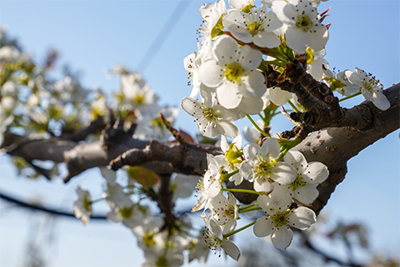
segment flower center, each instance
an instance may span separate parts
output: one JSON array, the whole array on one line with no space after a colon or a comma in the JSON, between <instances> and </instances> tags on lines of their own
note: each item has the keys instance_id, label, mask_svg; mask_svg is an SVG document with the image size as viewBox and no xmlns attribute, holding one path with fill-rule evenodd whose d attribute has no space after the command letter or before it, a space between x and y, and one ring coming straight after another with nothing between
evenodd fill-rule
<instances>
[{"instance_id":1,"label":"flower center","mask_svg":"<svg viewBox=\"0 0 400 267\"><path fill-rule=\"evenodd\" d=\"M311 25L312 27L312 22L310 18L306 15L300 15L297 17L296 26L299 28L303 29L304 31L308 31L310 27Z\"/></svg>"},{"instance_id":2,"label":"flower center","mask_svg":"<svg viewBox=\"0 0 400 267\"><path fill-rule=\"evenodd\" d=\"M221 245L222 241L214 234L208 229L207 229L203 231L203 235L206 242L210 250L216 250L220 251L221 249Z\"/></svg>"},{"instance_id":3,"label":"flower center","mask_svg":"<svg viewBox=\"0 0 400 267\"><path fill-rule=\"evenodd\" d=\"M202 110L204 117L209 121L215 121L218 117L214 115L214 110L211 108L209 108L204 105L202 106L204 106Z\"/></svg>"},{"instance_id":4,"label":"flower center","mask_svg":"<svg viewBox=\"0 0 400 267\"><path fill-rule=\"evenodd\" d=\"M365 81L365 79L362 83L363 88L371 93L373 93L374 92L372 83L371 81L373 80Z\"/></svg>"},{"instance_id":5,"label":"flower center","mask_svg":"<svg viewBox=\"0 0 400 267\"><path fill-rule=\"evenodd\" d=\"M303 179L301 175L297 175L295 180L289 185L292 190L293 191L297 190L297 189L306 185L307 184Z\"/></svg>"},{"instance_id":6,"label":"flower center","mask_svg":"<svg viewBox=\"0 0 400 267\"><path fill-rule=\"evenodd\" d=\"M229 148L230 149L226 151L225 155L232 169L234 168L234 164L240 163L243 161L241 157L243 154L242 150L240 150L232 143Z\"/></svg>"},{"instance_id":7,"label":"flower center","mask_svg":"<svg viewBox=\"0 0 400 267\"><path fill-rule=\"evenodd\" d=\"M262 24L257 21L255 21L250 23L249 22L248 27L247 25L249 31L252 36L255 36L259 31L263 31L264 30L262 26Z\"/></svg>"},{"instance_id":8,"label":"flower center","mask_svg":"<svg viewBox=\"0 0 400 267\"><path fill-rule=\"evenodd\" d=\"M91 212L92 212L92 207L91 205L92 203L89 197L89 194L85 194L83 200L83 206L86 211Z\"/></svg>"},{"instance_id":9,"label":"flower center","mask_svg":"<svg viewBox=\"0 0 400 267\"><path fill-rule=\"evenodd\" d=\"M255 167L255 178L263 177L264 178L268 177L269 179L271 172L272 162L266 160L261 157L260 157Z\"/></svg>"},{"instance_id":10,"label":"flower center","mask_svg":"<svg viewBox=\"0 0 400 267\"><path fill-rule=\"evenodd\" d=\"M281 212L276 212L274 215L270 216L270 218L272 221L276 229L277 228L283 226L288 225L289 221L290 208L285 211Z\"/></svg>"},{"instance_id":11,"label":"flower center","mask_svg":"<svg viewBox=\"0 0 400 267\"><path fill-rule=\"evenodd\" d=\"M237 83L239 82L244 72L244 70L238 62L232 62L225 67L225 75L226 79L232 82Z\"/></svg>"},{"instance_id":12,"label":"flower center","mask_svg":"<svg viewBox=\"0 0 400 267\"><path fill-rule=\"evenodd\" d=\"M118 213L123 219L127 219L131 217L133 210L134 206L132 206L130 207L120 208L118 212Z\"/></svg>"},{"instance_id":13,"label":"flower center","mask_svg":"<svg viewBox=\"0 0 400 267\"><path fill-rule=\"evenodd\" d=\"M149 247L156 244L155 240L154 239L155 233L150 232L146 232L144 235L142 240L144 244L148 247Z\"/></svg>"},{"instance_id":14,"label":"flower center","mask_svg":"<svg viewBox=\"0 0 400 267\"><path fill-rule=\"evenodd\" d=\"M137 93L133 100L133 102L140 105L141 104L145 104L145 99L143 94L138 93L138 95Z\"/></svg>"}]
</instances>

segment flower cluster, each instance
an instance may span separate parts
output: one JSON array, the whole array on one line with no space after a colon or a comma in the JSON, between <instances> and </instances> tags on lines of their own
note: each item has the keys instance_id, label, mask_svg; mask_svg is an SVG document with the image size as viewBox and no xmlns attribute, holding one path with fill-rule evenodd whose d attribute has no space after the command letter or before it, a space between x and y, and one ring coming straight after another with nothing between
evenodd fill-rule
<instances>
[{"instance_id":1,"label":"flower cluster","mask_svg":"<svg viewBox=\"0 0 400 267\"><path fill-rule=\"evenodd\" d=\"M277 112L277 106L287 105L295 111L303 111L303 107L298 103L296 94L280 89L282 79L294 84L292 79L285 77L287 66L294 65L301 59L307 73L318 82L325 83L334 91L341 93L347 97L361 94L380 109L385 110L389 108L390 104L382 92L383 87L374 77L357 68L354 72L347 70L335 76L329 69L329 64L324 58L326 53L325 47L329 38L329 25L323 24L329 10L319 13L318 8L321 1L313 0L264 0L259 8L252 0L229 0L229 9L224 1L219 0L215 3L202 5L199 10L204 22L199 29L198 50L184 59L184 65L189 75L193 87L191 95L182 99L181 106L190 115L194 117L201 134L209 138L221 137L221 145L222 155L207 155L208 168L197 186L198 199L192 211L203 210L202 216L206 225L206 241L211 249L224 252L236 260L240 257L240 250L232 241L231 236L254 224L254 234L259 237L271 236L272 242L278 249L285 249L290 245L293 235L291 228L303 230L307 229L316 222L316 214L309 208L318 196L317 185L325 181L329 175L328 169L322 162L308 162L303 154L294 149L299 140L288 140L272 138L270 132L270 120ZM255 221L237 230L239 214L261 209L265 213ZM242 140L234 121L248 117L256 129L246 129L244 133L250 143L242 147ZM258 195L257 200L246 207L238 203L233 193L252 193ZM271 83L266 77L275 72L280 82ZM255 114L260 115L262 121L261 125L254 122L250 116ZM253 185L253 190L241 188L243 180ZM228 144L226 137L233 138L232 142Z\"/></svg>"},{"instance_id":2,"label":"flower cluster","mask_svg":"<svg viewBox=\"0 0 400 267\"><path fill-rule=\"evenodd\" d=\"M100 198L93 200L89 192L78 187L76 191L78 196L73 208L75 216L81 219L84 224L87 224L93 211L93 204L101 200L105 200L109 208L107 215L107 219L114 222L119 223L130 229L137 239L138 246L144 251L145 261L141 266L179 266L184 264L184 252L189 250L189 261L197 259L201 262L205 262L208 256L209 251L205 241L205 237L199 231L191 230L192 226L190 218L186 216L176 219L168 232L166 229L167 225L164 219L158 214L152 212L150 208L150 202L142 200L151 192L157 193L159 182L156 175L149 170L141 169L147 171L146 175L134 176L135 171L127 169L128 179L124 181L117 178L117 173L104 167L100 168L101 174L105 179L106 188L104 193ZM174 200L187 198L191 196L194 187L198 180L198 176L175 175L169 184L169 188L172 192ZM139 180L144 176L148 177L150 174L155 176L153 180Z\"/></svg>"},{"instance_id":3,"label":"flower cluster","mask_svg":"<svg viewBox=\"0 0 400 267\"><path fill-rule=\"evenodd\" d=\"M223 135L220 143L224 154L215 156L208 155L208 169L197 187L198 195L198 200L192 211L203 209L203 217L207 226L207 236L212 236L206 240L211 248L218 251L224 250L228 255L237 260L240 254L239 250L229 237L237 232L236 228L239 214L261 209L265 211L264 215L244 228L254 225L254 235L261 237L270 235L273 243L278 249L285 249L290 245L293 236L292 227L303 230L307 229L316 222L316 215L309 207L318 196L317 185L325 181L330 173L324 163L316 162L308 162L302 153L290 150L285 153L280 152L280 144L276 138L267 138L261 146L254 143L248 143L242 150L240 134L229 146ZM252 193L258 195L257 202L244 207L237 204L234 192ZM245 179L253 184L254 190L240 189L240 185ZM239 188L229 188L225 186L226 182L231 182ZM226 196L223 192L228 192Z\"/></svg>"},{"instance_id":4,"label":"flower cluster","mask_svg":"<svg viewBox=\"0 0 400 267\"><path fill-rule=\"evenodd\" d=\"M224 135L233 138L239 134L234 122L248 115L260 114L271 102L280 106L288 103L293 106L296 101L293 94L280 89L279 84L267 87L266 78L269 68L282 73L286 65L302 55L306 57L306 70L318 81L329 83L334 80L341 85L342 92L361 91L367 100L372 101L379 109L386 110L390 105L386 98L382 93L382 85L357 68L355 72L347 71L335 78L329 68L329 64L324 58L326 53L325 47L329 38L329 25L323 25L328 10L319 14L317 10L321 1L314 0L262 1L261 7L256 7L253 0L229 0L230 9L226 6L225 1L220 0L213 4L206 4L200 7L200 13L203 19L203 23L198 31L200 36L198 46L199 50L188 56L184 60L184 65L192 81L193 89L190 96L182 99L181 106L186 112L195 117L198 128L205 137L214 138L220 135ZM340 82L340 76L347 80Z\"/></svg>"}]
</instances>

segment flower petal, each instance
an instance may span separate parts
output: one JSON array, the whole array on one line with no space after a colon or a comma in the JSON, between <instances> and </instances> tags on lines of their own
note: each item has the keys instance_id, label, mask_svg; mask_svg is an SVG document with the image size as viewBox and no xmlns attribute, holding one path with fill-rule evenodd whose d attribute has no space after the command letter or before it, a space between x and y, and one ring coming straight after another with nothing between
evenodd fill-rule
<instances>
[{"instance_id":1,"label":"flower petal","mask_svg":"<svg viewBox=\"0 0 400 267\"><path fill-rule=\"evenodd\" d=\"M242 99L243 95L239 93L238 88L238 87L235 83L226 81L225 83L218 87L216 91L218 100L221 105L222 106L228 109L232 109L237 107L240 103Z\"/></svg>"},{"instance_id":2,"label":"flower petal","mask_svg":"<svg viewBox=\"0 0 400 267\"><path fill-rule=\"evenodd\" d=\"M263 237L267 236L271 233L274 226L272 221L268 218L264 216L258 219L257 220L253 228L253 230L254 234L258 237Z\"/></svg>"},{"instance_id":3,"label":"flower petal","mask_svg":"<svg viewBox=\"0 0 400 267\"><path fill-rule=\"evenodd\" d=\"M271 167L271 171L270 178L276 182L284 185L292 183L295 180L296 176L296 172L294 168L290 165L288 163L282 162L277 162L276 164Z\"/></svg>"},{"instance_id":4,"label":"flower petal","mask_svg":"<svg viewBox=\"0 0 400 267\"><path fill-rule=\"evenodd\" d=\"M316 185L311 184L307 184L304 186L302 186L293 192L293 198L304 205L310 205L318 197L319 193L320 192L316 189Z\"/></svg>"},{"instance_id":5,"label":"flower petal","mask_svg":"<svg viewBox=\"0 0 400 267\"><path fill-rule=\"evenodd\" d=\"M228 255L233 259L237 261L239 260L240 256L240 251L236 245L231 241L227 240L222 240L221 245L221 246L224 250L227 255Z\"/></svg>"},{"instance_id":6,"label":"flower petal","mask_svg":"<svg viewBox=\"0 0 400 267\"><path fill-rule=\"evenodd\" d=\"M209 87L216 87L222 83L223 79L223 68L219 65L217 61L210 59L205 62L200 66L199 71L200 79L202 83Z\"/></svg>"},{"instance_id":7,"label":"flower petal","mask_svg":"<svg viewBox=\"0 0 400 267\"><path fill-rule=\"evenodd\" d=\"M291 27L289 28L288 28L285 34L285 39L288 47L292 48L295 51L299 53L305 53L307 47L311 44L311 40L309 32L305 32L301 29L296 27ZM316 50L320 50L318 49L313 49Z\"/></svg>"},{"instance_id":8,"label":"flower petal","mask_svg":"<svg viewBox=\"0 0 400 267\"><path fill-rule=\"evenodd\" d=\"M272 242L276 248L283 250L284 250L290 245L293 238L293 232L289 227L285 226L277 228L272 234L271 237Z\"/></svg>"},{"instance_id":9,"label":"flower petal","mask_svg":"<svg viewBox=\"0 0 400 267\"><path fill-rule=\"evenodd\" d=\"M327 166L320 162L310 162L307 167L304 171L302 175L303 179L308 183L317 184L319 184L323 182L327 179L329 175L329 171L327 167Z\"/></svg>"},{"instance_id":10,"label":"flower petal","mask_svg":"<svg viewBox=\"0 0 400 267\"><path fill-rule=\"evenodd\" d=\"M306 207L300 207L292 211L289 217L289 225L296 228L301 230L305 230L312 226L316 221L316 215L313 210L310 209Z\"/></svg>"},{"instance_id":11,"label":"flower petal","mask_svg":"<svg viewBox=\"0 0 400 267\"><path fill-rule=\"evenodd\" d=\"M222 65L237 61L239 46L235 40L231 37L227 35L222 35L215 41L214 46L214 52L216 60Z\"/></svg>"}]
</instances>

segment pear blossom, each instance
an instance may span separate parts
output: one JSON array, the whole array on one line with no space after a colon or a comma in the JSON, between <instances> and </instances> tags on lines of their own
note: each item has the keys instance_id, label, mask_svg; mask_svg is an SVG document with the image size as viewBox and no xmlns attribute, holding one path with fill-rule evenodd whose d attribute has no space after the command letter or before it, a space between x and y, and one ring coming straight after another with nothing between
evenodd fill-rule
<instances>
[{"instance_id":1,"label":"pear blossom","mask_svg":"<svg viewBox=\"0 0 400 267\"><path fill-rule=\"evenodd\" d=\"M111 210L107 215L107 219L108 219L114 222L121 222L126 226L131 229L139 225L143 222L143 216L142 212L137 208L139 207L135 205L130 198L126 197L128 198L123 198L123 200L116 203Z\"/></svg>"},{"instance_id":2,"label":"pear blossom","mask_svg":"<svg viewBox=\"0 0 400 267\"><path fill-rule=\"evenodd\" d=\"M315 50L318 51L324 48L328 40L329 36L327 27L320 23L318 13L312 2L308 0L290 0L286 1L272 1L272 9L275 13L280 21L284 23L286 28L284 35L287 46L299 53L305 53L307 48L310 47Z\"/></svg>"},{"instance_id":3,"label":"pear blossom","mask_svg":"<svg viewBox=\"0 0 400 267\"><path fill-rule=\"evenodd\" d=\"M206 227L203 233L206 242L211 250L213 250L221 255L221 250L225 250L223 251L232 258L237 261L240 257L240 251L236 245L232 241L223 238L223 227L217 224L217 222L213 218L203 215L203 220L205 221Z\"/></svg>"},{"instance_id":4,"label":"pear blossom","mask_svg":"<svg viewBox=\"0 0 400 267\"><path fill-rule=\"evenodd\" d=\"M222 155L213 157L213 155L207 154L208 169L204 175L203 179L199 181L198 185L196 187L198 194L198 199L196 203L192 209L192 213L193 212L197 211L203 208L207 208L209 200L217 196L220 192L222 188L220 179L221 179L220 167L224 160Z\"/></svg>"},{"instance_id":5,"label":"pear blossom","mask_svg":"<svg viewBox=\"0 0 400 267\"><path fill-rule=\"evenodd\" d=\"M207 59L209 54L211 54L212 49L212 45L213 31L219 22L221 17L226 11L226 5L224 0L218 0L215 4L208 3L203 5L198 9L203 19L203 22L201 26L198 30L199 39L199 57L202 58Z\"/></svg>"},{"instance_id":6,"label":"pear blossom","mask_svg":"<svg viewBox=\"0 0 400 267\"><path fill-rule=\"evenodd\" d=\"M223 26L236 38L245 43L253 43L258 46L272 48L279 46L281 42L278 36L274 32L282 26L282 22L278 20L275 14L271 11L267 13L264 9L258 9L245 13L240 10L233 10L226 15L223 19Z\"/></svg>"},{"instance_id":7,"label":"pear blossom","mask_svg":"<svg viewBox=\"0 0 400 267\"><path fill-rule=\"evenodd\" d=\"M368 75L365 71L355 67L355 72L348 70L345 71L344 74L348 81L352 86L354 88L358 88L357 92L360 91L366 100L370 101L378 108L384 111L390 108L390 103L386 97L383 93L383 86L380 82L370 75Z\"/></svg>"},{"instance_id":8,"label":"pear blossom","mask_svg":"<svg viewBox=\"0 0 400 267\"><path fill-rule=\"evenodd\" d=\"M240 47L234 39L224 34L216 40L214 44L214 58L206 61L201 65L199 71L201 82L207 86L212 88L216 88L216 94L219 104L228 109L233 109L239 106L243 98L259 98L265 93L266 89L263 75L257 69L262 59L262 55L260 51L254 49L247 45Z\"/></svg>"},{"instance_id":9,"label":"pear blossom","mask_svg":"<svg viewBox=\"0 0 400 267\"><path fill-rule=\"evenodd\" d=\"M296 172L288 163L276 161L280 153L280 146L277 140L273 138L269 138L263 143L261 147L255 144L248 144L243 150L246 160L240 165L240 173L243 177L251 182L254 182L254 190L258 192L263 192L268 193L273 190L273 186L271 180L282 184L290 184L296 179Z\"/></svg>"},{"instance_id":10,"label":"pear blossom","mask_svg":"<svg viewBox=\"0 0 400 267\"><path fill-rule=\"evenodd\" d=\"M301 230L305 230L312 226L316 221L316 214L310 209L305 207L301 207L294 209L289 209L291 201L285 198L285 194L280 194L275 190L269 195L260 195L257 200L260 207L269 215L258 218L253 229L255 235L259 237L271 236L272 243L279 249L284 250L290 245L293 238L293 232L290 227L293 227Z\"/></svg>"},{"instance_id":11,"label":"pear blossom","mask_svg":"<svg viewBox=\"0 0 400 267\"><path fill-rule=\"evenodd\" d=\"M192 239L192 240L189 246L189 263L196 259L198 259L199 262L203 264L206 263L208 256L210 251L203 235L199 234L196 238Z\"/></svg>"},{"instance_id":12,"label":"pear blossom","mask_svg":"<svg viewBox=\"0 0 400 267\"><path fill-rule=\"evenodd\" d=\"M211 199L210 204L210 209L212 213L211 215L219 225L224 225L224 233L228 233L234 230L236 226L239 215L238 210L238 206L236 203L236 198L230 193L228 193L228 200L224 195L220 193L215 197Z\"/></svg>"},{"instance_id":13,"label":"pear blossom","mask_svg":"<svg viewBox=\"0 0 400 267\"><path fill-rule=\"evenodd\" d=\"M295 151L288 151L283 160L288 163L296 170L297 174L296 179L291 183L284 186L285 194L291 194L293 198L299 202L304 205L309 205L317 198L319 193L317 189L316 190L317 185L323 182L328 178L329 174L328 168L324 164L320 162L307 162L304 156L301 152Z\"/></svg>"},{"instance_id":14,"label":"pear blossom","mask_svg":"<svg viewBox=\"0 0 400 267\"><path fill-rule=\"evenodd\" d=\"M158 96L155 93L141 76L140 74L136 73L127 73L122 75L121 76L121 92L125 100L125 104L130 106L131 109L135 109L140 112L147 106L153 104L158 100Z\"/></svg>"},{"instance_id":15,"label":"pear blossom","mask_svg":"<svg viewBox=\"0 0 400 267\"><path fill-rule=\"evenodd\" d=\"M182 99L181 104L182 108L188 113L192 116L196 118L196 122L200 132L203 136L211 138L215 138L219 135L225 135L230 137L234 137L238 135L239 130L232 120L236 120L238 117L235 113L225 108L219 104L215 96L205 97L204 102L202 103L195 99L190 97L186 97Z\"/></svg>"},{"instance_id":16,"label":"pear blossom","mask_svg":"<svg viewBox=\"0 0 400 267\"><path fill-rule=\"evenodd\" d=\"M84 225L86 225L89 220L92 213L92 203L89 191L84 190L83 191L79 185L76 189L76 192L78 196L78 199L74 202L73 207L73 214L74 214L76 218L81 219Z\"/></svg>"}]
</instances>

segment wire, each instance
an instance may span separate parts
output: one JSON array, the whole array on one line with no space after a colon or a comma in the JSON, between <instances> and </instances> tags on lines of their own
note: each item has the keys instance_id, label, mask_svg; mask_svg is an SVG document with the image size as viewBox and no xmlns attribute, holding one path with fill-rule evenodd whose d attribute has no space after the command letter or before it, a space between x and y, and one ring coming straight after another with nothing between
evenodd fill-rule
<instances>
[{"instance_id":1,"label":"wire","mask_svg":"<svg viewBox=\"0 0 400 267\"><path fill-rule=\"evenodd\" d=\"M148 48L146 52L140 61L136 68L137 71L143 73L152 61L155 56L160 49L163 45L168 36L173 30L176 25L184 12L189 5L191 0L180 0L177 5L160 31L152 43Z\"/></svg>"}]
</instances>

